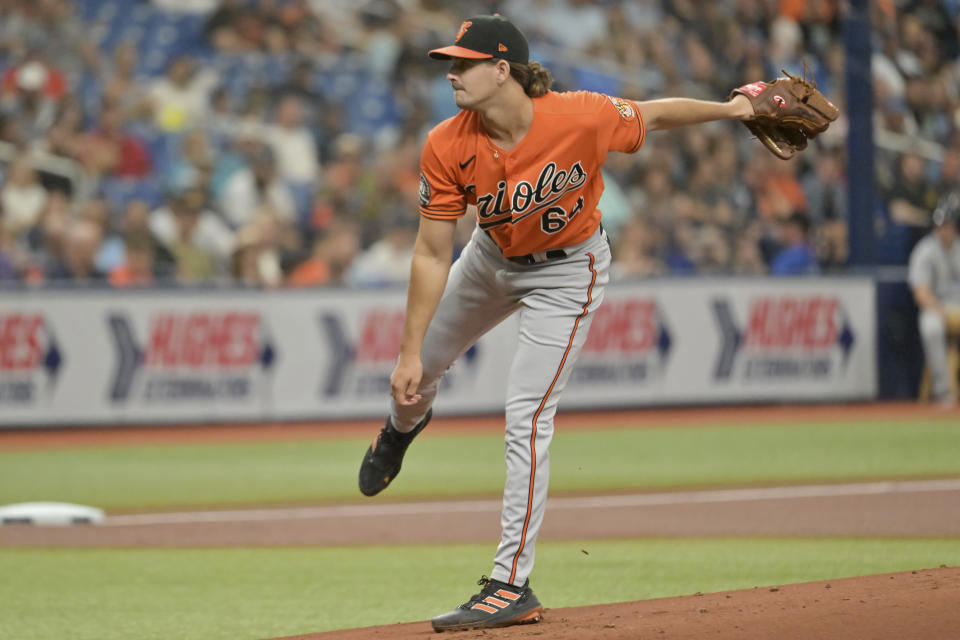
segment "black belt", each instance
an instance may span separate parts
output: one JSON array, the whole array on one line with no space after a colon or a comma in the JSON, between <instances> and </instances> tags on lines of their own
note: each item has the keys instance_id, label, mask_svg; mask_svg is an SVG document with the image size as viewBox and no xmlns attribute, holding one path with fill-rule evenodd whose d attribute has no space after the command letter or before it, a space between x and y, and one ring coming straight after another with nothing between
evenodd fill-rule
<instances>
[{"instance_id":1,"label":"black belt","mask_svg":"<svg viewBox=\"0 0 960 640\"><path fill-rule=\"evenodd\" d=\"M544 252L533 253L520 256L509 257L503 256L508 260L517 264L528 266L549 261L566 258L568 254L564 249L549 249ZM484 229L484 231L491 240L496 244L489 230Z\"/></svg>"},{"instance_id":2,"label":"black belt","mask_svg":"<svg viewBox=\"0 0 960 640\"><path fill-rule=\"evenodd\" d=\"M567 253L562 249L551 249L544 252L539 252L539 254L528 254L520 256L506 257L506 259L517 264L524 265L532 265L553 260L562 259L567 257Z\"/></svg>"}]
</instances>

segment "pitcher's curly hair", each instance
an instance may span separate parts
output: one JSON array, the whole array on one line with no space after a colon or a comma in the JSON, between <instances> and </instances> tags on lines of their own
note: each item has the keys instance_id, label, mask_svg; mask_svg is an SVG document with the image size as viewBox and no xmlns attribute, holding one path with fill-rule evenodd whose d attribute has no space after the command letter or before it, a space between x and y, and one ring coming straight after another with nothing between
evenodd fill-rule
<instances>
[{"instance_id":1,"label":"pitcher's curly hair","mask_svg":"<svg viewBox=\"0 0 960 640\"><path fill-rule=\"evenodd\" d=\"M531 61L527 64L521 64L513 62L509 63L512 77L522 86L526 94L530 97L539 97L546 94L550 90L553 80L551 73L539 63L535 61Z\"/></svg>"}]
</instances>

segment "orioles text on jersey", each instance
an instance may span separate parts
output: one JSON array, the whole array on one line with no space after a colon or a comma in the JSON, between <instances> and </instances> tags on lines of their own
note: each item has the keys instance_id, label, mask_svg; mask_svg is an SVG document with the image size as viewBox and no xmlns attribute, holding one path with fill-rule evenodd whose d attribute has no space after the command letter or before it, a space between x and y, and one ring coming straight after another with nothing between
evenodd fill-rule
<instances>
[{"instance_id":1,"label":"orioles text on jersey","mask_svg":"<svg viewBox=\"0 0 960 640\"><path fill-rule=\"evenodd\" d=\"M564 194L582 187L586 181L587 174L579 160L567 170L557 170L556 162L550 162L541 170L535 185L527 181L521 181L516 184L511 197L507 199L507 182L499 181L496 193L488 193L477 197L477 209L479 226L485 229L507 223L513 224L548 207L563 198ZM577 200L582 209L583 198Z\"/></svg>"}]
</instances>

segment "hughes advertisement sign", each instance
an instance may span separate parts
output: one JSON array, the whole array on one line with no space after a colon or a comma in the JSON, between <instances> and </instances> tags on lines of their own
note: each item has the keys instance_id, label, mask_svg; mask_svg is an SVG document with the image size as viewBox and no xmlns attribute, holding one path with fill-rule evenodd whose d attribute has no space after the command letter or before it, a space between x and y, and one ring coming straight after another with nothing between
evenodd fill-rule
<instances>
[{"instance_id":1,"label":"hughes advertisement sign","mask_svg":"<svg viewBox=\"0 0 960 640\"><path fill-rule=\"evenodd\" d=\"M326 290L275 292L227 291L48 292L0 293L0 426L35 426L322 419L350 417L381 418L389 408L389 378L399 351L405 304L404 290L352 291ZM562 400L562 408L596 409L684 403L870 399L876 395L876 327L873 283L862 279L721 280L658 280L608 287ZM508 371L517 343L518 321L512 317L485 336L448 371L436 403L438 413L503 415Z\"/></svg>"}]
</instances>

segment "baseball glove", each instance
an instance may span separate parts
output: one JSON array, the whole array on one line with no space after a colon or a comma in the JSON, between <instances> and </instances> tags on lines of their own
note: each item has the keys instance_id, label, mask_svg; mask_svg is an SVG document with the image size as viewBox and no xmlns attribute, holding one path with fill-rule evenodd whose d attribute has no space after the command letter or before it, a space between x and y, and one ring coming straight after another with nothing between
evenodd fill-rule
<instances>
[{"instance_id":1,"label":"baseball glove","mask_svg":"<svg viewBox=\"0 0 960 640\"><path fill-rule=\"evenodd\" d=\"M754 82L735 89L730 95L730 100L737 95L745 95L753 107L754 117L742 123L777 157L786 160L791 159L797 152L806 148L808 140L823 132L839 116L839 111L818 89L812 76L807 80L808 67L804 63L804 78L793 76L784 71L785 76L769 82Z\"/></svg>"}]
</instances>

